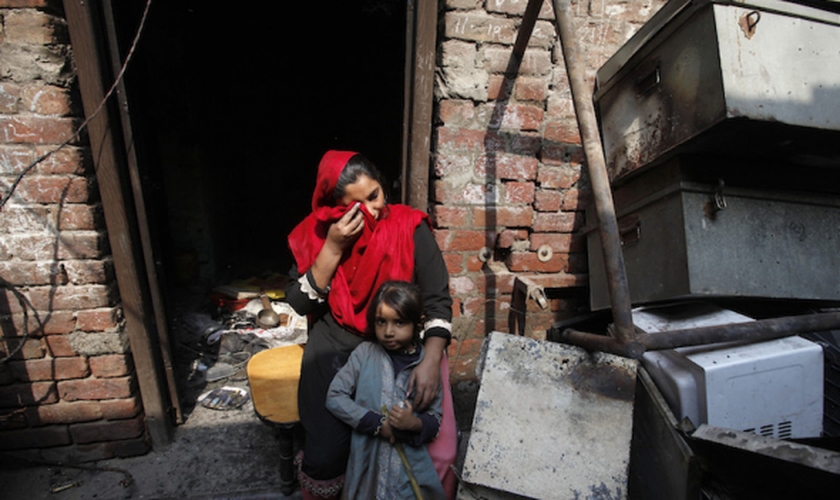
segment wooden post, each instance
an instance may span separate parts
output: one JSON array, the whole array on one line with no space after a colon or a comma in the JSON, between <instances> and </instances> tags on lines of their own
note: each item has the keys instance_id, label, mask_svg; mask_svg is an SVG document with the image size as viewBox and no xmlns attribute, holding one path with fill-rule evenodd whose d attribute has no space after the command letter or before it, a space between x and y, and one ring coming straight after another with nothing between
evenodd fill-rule
<instances>
[{"instance_id":1,"label":"wooden post","mask_svg":"<svg viewBox=\"0 0 840 500\"><path fill-rule=\"evenodd\" d=\"M125 197L130 195L126 175L120 167L121 137L118 119L115 125L110 122L106 106L88 125L88 134L110 243L126 326L144 408L145 420L153 448L158 449L171 443L173 426L165 386L160 375L160 350L155 341L154 324L147 305L148 287L142 276L142 257L138 240L135 214ZM85 116L89 117L93 115L107 92L103 82L103 73L110 77L111 73L103 70L104 61L98 49L96 32L93 22L94 2L79 0L63 0Z\"/></svg>"}]
</instances>

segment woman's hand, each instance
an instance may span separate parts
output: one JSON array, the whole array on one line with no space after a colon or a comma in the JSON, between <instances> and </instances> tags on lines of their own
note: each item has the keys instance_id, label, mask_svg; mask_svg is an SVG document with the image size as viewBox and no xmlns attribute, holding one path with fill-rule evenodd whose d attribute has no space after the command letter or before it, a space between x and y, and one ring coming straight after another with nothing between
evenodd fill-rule
<instances>
[{"instance_id":1,"label":"woman's hand","mask_svg":"<svg viewBox=\"0 0 840 500\"><path fill-rule=\"evenodd\" d=\"M420 411L424 411L437 396L441 388L441 378L440 363L447 340L437 337L426 338L425 344L425 354L423 359L413 370L409 380L407 388L408 394L413 394L414 406Z\"/></svg>"},{"instance_id":2,"label":"woman's hand","mask_svg":"<svg viewBox=\"0 0 840 500\"><path fill-rule=\"evenodd\" d=\"M335 246L336 249L342 253L354 243L361 234L364 227L364 218L360 208L360 203L356 202L340 219L330 225L327 236L327 242Z\"/></svg>"}]
</instances>

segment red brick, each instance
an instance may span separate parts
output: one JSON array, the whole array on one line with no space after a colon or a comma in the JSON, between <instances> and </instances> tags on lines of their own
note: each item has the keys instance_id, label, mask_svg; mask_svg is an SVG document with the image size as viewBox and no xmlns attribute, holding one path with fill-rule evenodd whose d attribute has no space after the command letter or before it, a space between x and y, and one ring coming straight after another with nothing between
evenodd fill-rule
<instances>
[{"instance_id":1,"label":"red brick","mask_svg":"<svg viewBox=\"0 0 840 500\"><path fill-rule=\"evenodd\" d=\"M78 310L93 309L112 305L114 299L115 291L112 286L100 285L89 285L77 286L67 285L69 286L45 287L34 287L29 291L30 300L35 308L41 310L45 309L64 310Z\"/></svg>"},{"instance_id":2,"label":"red brick","mask_svg":"<svg viewBox=\"0 0 840 500\"><path fill-rule=\"evenodd\" d=\"M563 253L555 252L547 262L543 262L538 259L536 252L512 252L507 259L507 265L512 272L557 272L564 271L568 263L568 255Z\"/></svg>"},{"instance_id":3,"label":"red brick","mask_svg":"<svg viewBox=\"0 0 840 500\"><path fill-rule=\"evenodd\" d=\"M464 185L459 185L452 182L448 182L441 180L434 182L434 189L435 201L446 205L467 204L478 205L482 205L489 202L493 202L495 193L488 191L486 186L482 184L475 184L471 183Z\"/></svg>"},{"instance_id":4,"label":"red brick","mask_svg":"<svg viewBox=\"0 0 840 500\"><path fill-rule=\"evenodd\" d=\"M443 255L445 264L450 275L457 275L463 272L464 269L463 264L463 255L460 253L444 253Z\"/></svg>"},{"instance_id":5,"label":"red brick","mask_svg":"<svg viewBox=\"0 0 840 500\"><path fill-rule=\"evenodd\" d=\"M437 228L454 228L467 226L470 222L470 210L463 207L453 207L449 206L435 205L432 212L432 217Z\"/></svg>"},{"instance_id":6,"label":"red brick","mask_svg":"<svg viewBox=\"0 0 840 500\"><path fill-rule=\"evenodd\" d=\"M537 211L544 212L555 212L560 210L564 196L561 192L552 190L540 189L535 194L535 199L534 206Z\"/></svg>"},{"instance_id":7,"label":"red brick","mask_svg":"<svg viewBox=\"0 0 840 500\"><path fill-rule=\"evenodd\" d=\"M445 99L440 101L438 116L445 126L467 127L475 118L475 106L472 101L464 100Z\"/></svg>"},{"instance_id":8,"label":"red brick","mask_svg":"<svg viewBox=\"0 0 840 500\"><path fill-rule=\"evenodd\" d=\"M487 0L486 5L486 10L489 12L495 12L519 16L523 16L528 2L527 1L495 0ZM554 20L553 13L552 2L543 2L538 18Z\"/></svg>"},{"instance_id":9,"label":"red brick","mask_svg":"<svg viewBox=\"0 0 840 500\"><path fill-rule=\"evenodd\" d=\"M102 419L102 414L99 403L94 401L65 402L61 401L53 404L41 405L28 409L29 421L36 425L41 425L84 422Z\"/></svg>"},{"instance_id":10,"label":"red brick","mask_svg":"<svg viewBox=\"0 0 840 500\"><path fill-rule=\"evenodd\" d=\"M512 84L512 79L500 74L491 74L488 79L488 100L493 101L502 98L508 94L509 94L509 89Z\"/></svg>"},{"instance_id":11,"label":"red brick","mask_svg":"<svg viewBox=\"0 0 840 500\"><path fill-rule=\"evenodd\" d=\"M107 284L113 280L113 261L109 256L103 259L91 260L68 260L61 263L66 273L69 283L75 285L86 285Z\"/></svg>"},{"instance_id":12,"label":"red brick","mask_svg":"<svg viewBox=\"0 0 840 500\"><path fill-rule=\"evenodd\" d=\"M47 352L42 338L29 337L23 345L23 347L11 358L15 360L28 359L36 359L43 358ZM10 338L8 339L0 339L0 358L6 357L16 350L21 343L21 339Z\"/></svg>"},{"instance_id":13,"label":"red brick","mask_svg":"<svg viewBox=\"0 0 840 500\"><path fill-rule=\"evenodd\" d=\"M574 186L580 178L581 172L579 168L567 167L550 167L546 166L539 169L537 181L542 188L561 189L568 189Z\"/></svg>"},{"instance_id":14,"label":"red brick","mask_svg":"<svg viewBox=\"0 0 840 500\"><path fill-rule=\"evenodd\" d=\"M488 139L488 135L486 131L480 130L472 130L461 128L438 127L437 132L437 149L444 151L465 151L482 152L485 148L485 144Z\"/></svg>"},{"instance_id":15,"label":"red brick","mask_svg":"<svg viewBox=\"0 0 840 500\"><path fill-rule=\"evenodd\" d=\"M91 199L91 181L85 177L75 176L70 177L50 175L25 176L14 193L21 199L31 203L85 203Z\"/></svg>"},{"instance_id":16,"label":"red brick","mask_svg":"<svg viewBox=\"0 0 840 500\"><path fill-rule=\"evenodd\" d=\"M533 229L536 232L572 232L578 228L576 213L572 212L561 212L557 213L535 213Z\"/></svg>"},{"instance_id":17,"label":"red brick","mask_svg":"<svg viewBox=\"0 0 840 500\"><path fill-rule=\"evenodd\" d=\"M87 332L93 332L110 331L114 329L118 326L120 319L120 309L115 307L105 308L85 310L78 311L76 315L77 319L77 326L79 330Z\"/></svg>"},{"instance_id":18,"label":"red brick","mask_svg":"<svg viewBox=\"0 0 840 500\"><path fill-rule=\"evenodd\" d=\"M452 11L445 14L444 27L446 38L480 42L484 42L504 44L512 44L516 37L516 25L514 20L502 17L489 16L485 14L478 14Z\"/></svg>"},{"instance_id":19,"label":"red brick","mask_svg":"<svg viewBox=\"0 0 840 500\"><path fill-rule=\"evenodd\" d=\"M581 210L585 207L588 200L588 195L575 188L571 188L564 193L563 203L561 208L565 211L572 211Z\"/></svg>"},{"instance_id":20,"label":"red brick","mask_svg":"<svg viewBox=\"0 0 840 500\"><path fill-rule=\"evenodd\" d=\"M515 180L527 181L536 179L538 168L538 160L533 157L503 153L488 155L483 156L476 162L475 175L481 178L493 177L494 179Z\"/></svg>"},{"instance_id":21,"label":"red brick","mask_svg":"<svg viewBox=\"0 0 840 500\"><path fill-rule=\"evenodd\" d=\"M517 100L524 101L536 101L541 102L545 100L547 96L548 81L547 78L535 77L524 77L517 80L514 87L514 95Z\"/></svg>"},{"instance_id":22,"label":"red brick","mask_svg":"<svg viewBox=\"0 0 840 500\"><path fill-rule=\"evenodd\" d=\"M526 241L528 240L528 231L523 229L516 230L506 229L499 233L497 240L497 245L499 248L506 249L511 248L515 242Z\"/></svg>"},{"instance_id":23,"label":"red brick","mask_svg":"<svg viewBox=\"0 0 840 500\"><path fill-rule=\"evenodd\" d=\"M12 145L6 145L0 144L0 174L15 175L19 174L33 162L36 158L30 146ZM8 210L9 206L5 206L4 211Z\"/></svg>"},{"instance_id":24,"label":"red brick","mask_svg":"<svg viewBox=\"0 0 840 500\"><path fill-rule=\"evenodd\" d=\"M70 230L94 230L99 229L101 217L101 212L100 207L80 204L66 204L61 207L58 223L59 230L65 231Z\"/></svg>"},{"instance_id":25,"label":"red brick","mask_svg":"<svg viewBox=\"0 0 840 500\"><path fill-rule=\"evenodd\" d=\"M514 282L516 275L509 272L504 272L500 273L482 273L476 278L479 294L493 296L501 294L510 294L513 289Z\"/></svg>"},{"instance_id":26,"label":"red brick","mask_svg":"<svg viewBox=\"0 0 840 500\"><path fill-rule=\"evenodd\" d=\"M41 115L68 115L71 111L71 106L69 92L67 89L55 86L40 84L26 85L21 90L21 98L24 108L28 111Z\"/></svg>"},{"instance_id":27,"label":"red brick","mask_svg":"<svg viewBox=\"0 0 840 500\"><path fill-rule=\"evenodd\" d=\"M576 166L585 163L585 155L581 147L576 145L562 145L550 143L544 145L540 152L540 159L545 165L552 166L564 166L571 165Z\"/></svg>"},{"instance_id":28,"label":"red brick","mask_svg":"<svg viewBox=\"0 0 840 500\"><path fill-rule=\"evenodd\" d=\"M31 383L24 383L2 386L0 386L0 408L18 408L22 406L28 406L54 403L58 401L58 396L55 382L35 382Z\"/></svg>"},{"instance_id":29,"label":"red brick","mask_svg":"<svg viewBox=\"0 0 840 500\"><path fill-rule=\"evenodd\" d=\"M31 336L39 336L42 334L51 335L71 332L75 327L76 321L71 311L39 312L38 316L41 320L41 324L44 329L42 333L36 320L34 312L29 311L27 319L26 328ZM24 321L23 313L17 313L10 316L6 316L0 317L0 327L7 338L13 335L22 336L24 331Z\"/></svg>"},{"instance_id":30,"label":"red brick","mask_svg":"<svg viewBox=\"0 0 840 500\"><path fill-rule=\"evenodd\" d=\"M506 207L494 207L490 208L480 207L475 207L473 217L475 227L486 227L488 228L500 226L511 227L529 227L533 224L534 214L533 208L529 206L510 206Z\"/></svg>"},{"instance_id":31,"label":"red brick","mask_svg":"<svg viewBox=\"0 0 840 500\"><path fill-rule=\"evenodd\" d=\"M562 144L582 144L582 143L579 131L576 121L572 120L566 120L562 121L553 121L546 124L544 131L544 135L545 139Z\"/></svg>"},{"instance_id":32,"label":"red brick","mask_svg":"<svg viewBox=\"0 0 840 500\"><path fill-rule=\"evenodd\" d=\"M486 298L482 297L466 297L463 301L462 312L463 316L471 317L480 316L484 316L484 310Z\"/></svg>"},{"instance_id":33,"label":"red brick","mask_svg":"<svg viewBox=\"0 0 840 500\"><path fill-rule=\"evenodd\" d=\"M91 372L96 378L108 378L124 376L131 373L132 365L132 361L130 357L122 354L110 354L108 355L94 356L87 359L90 366Z\"/></svg>"},{"instance_id":34,"label":"red brick","mask_svg":"<svg viewBox=\"0 0 840 500\"><path fill-rule=\"evenodd\" d=\"M519 104L506 106L500 109L493 104L487 104L486 106L492 109L492 116L489 126L492 128L498 128L509 130L535 131L539 129L542 123L544 112L542 108L533 105Z\"/></svg>"},{"instance_id":35,"label":"red brick","mask_svg":"<svg viewBox=\"0 0 840 500\"><path fill-rule=\"evenodd\" d=\"M119 420L133 417L139 414L142 409L139 398L136 396L123 399L105 400L99 402L102 417L107 420Z\"/></svg>"},{"instance_id":36,"label":"red brick","mask_svg":"<svg viewBox=\"0 0 840 500\"><path fill-rule=\"evenodd\" d=\"M457 296L453 296L452 311L452 317L455 318L459 317L461 314L461 300Z\"/></svg>"},{"instance_id":37,"label":"red brick","mask_svg":"<svg viewBox=\"0 0 840 500\"><path fill-rule=\"evenodd\" d=\"M519 68L519 75L549 75L554 66L551 62L551 55L549 51L543 49L527 48ZM512 48L489 48L484 52L485 58L484 68L491 73L503 73L507 71L508 65L511 58Z\"/></svg>"},{"instance_id":38,"label":"red brick","mask_svg":"<svg viewBox=\"0 0 840 500\"><path fill-rule=\"evenodd\" d=\"M13 114L18 112L18 104L20 101L20 87L14 83L8 82L0 83L0 113L7 114Z\"/></svg>"},{"instance_id":39,"label":"red brick","mask_svg":"<svg viewBox=\"0 0 840 500\"><path fill-rule=\"evenodd\" d=\"M67 280L66 276L62 271L63 264L50 261L4 261L0 263L0 273L8 282L20 286L60 284L66 284Z\"/></svg>"},{"instance_id":40,"label":"red brick","mask_svg":"<svg viewBox=\"0 0 840 500\"><path fill-rule=\"evenodd\" d=\"M471 253L467 255L466 272L477 272L481 270L484 266L485 262L480 259L475 253Z\"/></svg>"},{"instance_id":41,"label":"red brick","mask_svg":"<svg viewBox=\"0 0 840 500\"><path fill-rule=\"evenodd\" d=\"M19 380L24 382L33 381L41 381L75 379L86 377L89 373L88 367L84 358L76 357L63 357L54 359L49 358L23 361L14 361L10 362L10 367L14 376Z\"/></svg>"},{"instance_id":42,"label":"red brick","mask_svg":"<svg viewBox=\"0 0 840 500\"><path fill-rule=\"evenodd\" d=\"M62 19L41 11L32 9L9 10L5 15L5 42L23 45L51 45L67 41L67 33L66 24Z\"/></svg>"},{"instance_id":43,"label":"red brick","mask_svg":"<svg viewBox=\"0 0 840 500\"><path fill-rule=\"evenodd\" d=\"M91 162L89 152L85 149L76 147L66 146L56 152L52 146L36 146L36 154L39 158L44 155L49 154L35 169L41 174L52 174L83 175L87 170L87 165Z\"/></svg>"},{"instance_id":44,"label":"red brick","mask_svg":"<svg viewBox=\"0 0 840 500\"><path fill-rule=\"evenodd\" d=\"M64 142L73 136L76 130L76 120L72 118L47 117L14 115L10 116L0 116L0 137L4 138L6 142L13 143L59 144Z\"/></svg>"},{"instance_id":45,"label":"red brick","mask_svg":"<svg viewBox=\"0 0 840 500\"><path fill-rule=\"evenodd\" d=\"M0 449L7 450L12 450L36 448L47 448L70 444L71 440L67 427L62 425L44 427L32 428L0 432Z\"/></svg>"},{"instance_id":46,"label":"red brick","mask_svg":"<svg viewBox=\"0 0 840 500\"><path fill-rule=\"evenodd\" d=\"M12 235L3 241L8 259L15 258L27 261L41 261L75 259L92 259L101 258L108 250L107 240L102 233L90 231L75 231L71 232L63 232L58 240L52 235L46 233L42 234L32 234Z\"/></svg>"},{"instance_id":47,"label":"red brick","mask_svg":"<svg viewBox=\"0 0 840 500\"><path fill-rule=\"evenodd\" d=\"M62 357L77 356L78 354L73 348L68 337L63 335L50 335L45 338L51 355L54 357Z\"/></svg>"},{"instance_id":48,"label":"red brick","mask_svg":"<svg viewBox=\"0 0 840 500\"><path fill-rule=\"evenodd\" d=\"M109 441L129 439L139 437L145 430L145 425L143 416L139 416L134 418L123 420L101 421L77 424L71 425L69 429L74 442L80 444L104 441Z\"/></svg>"},{"instance_id":49,"label":"red brick","mask_svg":"<svg viewBox=\"0 0 840 500\"><path fill-rule=\"evenodd\" d=\"M477 251L486 246L488 236L483 231L473 230L439 230L435 232L435 237L441 250L445 252L470 251Z\"/></svg>"},{"instance_id":50,"label":"red brick","mask_svg":"<svg viewBox=\"0 0 840 500\"><path fill-rule=\"evenodd\" d=\"M506 182L503 184L504 188L504 201L509 204L529 204L533 203L535 195L535 186L533 182Z\"/></svg>"},{"instance_id":51,"label":"red brick","mask_svg":"<svg viewBox=\"0 0 840 500\"><path fill-rule=\"evenodd\" d=\"M58 390L62 400L68 401L113 399L129 397L133 391L133 380L129 377L116 378L102 379L90 378L82 380L70 380L58 382Z\"/></svg>"},{"instance_id":52,"label":"red brick","mask_svg":"<svg viewBox=\"0 0 840 500\"><path fill-rule=\"evenodd\" d=\"M544 245L548 245L554 252L562 252L569 253L572 242L572 234L568 233L534 233L530 235L530 246L533 251Z\"/></svg>"}]
</instances>

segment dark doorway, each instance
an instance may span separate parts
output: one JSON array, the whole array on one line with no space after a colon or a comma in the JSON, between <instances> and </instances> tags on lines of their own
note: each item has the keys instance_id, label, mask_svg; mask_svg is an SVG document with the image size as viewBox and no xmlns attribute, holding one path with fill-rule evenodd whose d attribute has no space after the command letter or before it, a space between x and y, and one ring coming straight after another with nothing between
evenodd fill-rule
<instances>
[{"instance_id":1,"label":"dark doorway","mask_svg":"<svg viewBox=\"0 0 840 500\"><path fill-rule=\"evenodd\" d=\"M196 279L210 285L267 271L284 272L292 265L285 238L294 225L307 214L318 161L326 149L350 149L362 152L378 164L388 179L395 180L400 170L402 127L405 45L405 3L382 0L329 0L321 2L285 2L272 7L260 4L243 7L224 6L199 0L155 1L126 79L133 124L150 219L157 228L159 250L170 282ZM129 47L146 0L113 3L121 45Z\"/></svg>"}]
</instances>

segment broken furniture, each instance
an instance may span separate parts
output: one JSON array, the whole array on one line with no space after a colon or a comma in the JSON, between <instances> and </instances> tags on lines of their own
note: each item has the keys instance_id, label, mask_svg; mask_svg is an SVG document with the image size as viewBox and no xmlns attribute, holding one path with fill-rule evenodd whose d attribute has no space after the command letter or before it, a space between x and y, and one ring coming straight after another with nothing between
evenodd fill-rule
<instances>
[{"instance_id":1,"label":"broken furniture","mask_svg":"<svg viewBox=\"0 0 840 500\"><path fill-rule=\"evenodd\" d=\"M304 346L297 344L272 348L260 352L251 357L247 366L247 374L255 412L260 419L274 429L280 442L280 471L283 494L291 495L296 479L294 463L295 450L299 447L300 429L298 407L298 385Z\"/></svg>"}]
</instances>

